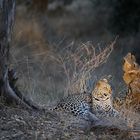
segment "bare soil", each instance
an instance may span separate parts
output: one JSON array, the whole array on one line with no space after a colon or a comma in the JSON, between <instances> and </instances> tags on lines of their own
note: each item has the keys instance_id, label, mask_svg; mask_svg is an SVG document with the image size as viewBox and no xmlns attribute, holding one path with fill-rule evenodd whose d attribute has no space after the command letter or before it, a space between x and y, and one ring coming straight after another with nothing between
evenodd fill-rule
<instances>
[{"instance_id":1,"label":"bare soil","mask_svg":"<svg viewBox=\"0 0 140 140\"><path fill-rule=\"evenodd\" d=\"M0 107L0 140L68 140L66 139L73 140L92 140L96 139L103 140L101 139L110 140L108 139L113 140L112 139L116 140L123 139L129 140L130 139L136 139L138 134L138 132L135 136L134 133L132 133L114 128L105 128L99 127L97 128L93 126L88 122L82 119L63 112L54 112L46 111L45 113L37 112L30 111L21 109L22 108L9 107L1 104Z\"/></svg>"}]
</instances>

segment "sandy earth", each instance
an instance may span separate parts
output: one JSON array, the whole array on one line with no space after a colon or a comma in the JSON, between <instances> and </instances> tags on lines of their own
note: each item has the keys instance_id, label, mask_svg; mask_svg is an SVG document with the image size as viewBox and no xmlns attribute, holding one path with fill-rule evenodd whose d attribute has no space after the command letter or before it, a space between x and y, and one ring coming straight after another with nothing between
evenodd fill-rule
<instances>
[{"instance_id":1,"label":"sandy earth","mask_svg":"<svg viewBox=\"0 0 140 140\"><path fill-rule=\"evenodd\" d=\"M120 139L125 139L129 140L134 138L134 133L132 133L114 128L104 128L91 126L90 123L82 119L63 112L54 112L46 111L46 113L42 113L24 110L20 108L16 108L4 106L5 105L0 105L0 140L65 140L69 139L74 140L91 140L102 139L109 140L115 139L113 140Z\"/></svg>"}]
</instances>

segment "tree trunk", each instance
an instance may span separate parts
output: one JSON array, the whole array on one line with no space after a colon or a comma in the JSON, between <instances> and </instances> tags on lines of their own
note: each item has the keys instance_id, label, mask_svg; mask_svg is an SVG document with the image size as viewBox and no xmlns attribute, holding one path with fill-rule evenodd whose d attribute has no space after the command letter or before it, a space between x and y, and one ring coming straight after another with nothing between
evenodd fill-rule
<instances>
[{"instance_id":1,"label":"tree trunk","mask_svg":"<svg viewBox=\"0 0 140 140\"><path fill-rule=\"evenodd\" d=\"M13 81L16 80L18 80L14 77L14 73L8 69L9 50L9 45L11 38L11 32L14 20L15 10L15 0L0 0L0 94L8 103L12 103L14 102L17 104L21 105L26 108L40 109L37 107L39 106L34 105L32 101L28 99L25 98L15 86Z\"/></svg>"},{"instance_id":2,"label":"tree trunk","mask_svg":"<svg viewBox=\"0 0 140 140\"><path fill-rule=\"evenodd\" d=\"M1 95L6 96L8 98L7 92L9 91L6 91L11 89L9 89L8 80L8 65L9 49L9 45L11 37L11 30L14 18L15 5L15 1L13 0L0 0L0 87ZM11 95L12 97L12 92Z\"/></svg>"}]
</instances>

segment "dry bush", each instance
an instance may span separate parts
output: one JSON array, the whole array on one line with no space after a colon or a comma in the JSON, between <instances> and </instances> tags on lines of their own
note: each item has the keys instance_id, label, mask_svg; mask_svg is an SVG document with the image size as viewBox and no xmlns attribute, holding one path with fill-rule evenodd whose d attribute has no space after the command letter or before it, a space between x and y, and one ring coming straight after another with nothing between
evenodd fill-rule
<instances>
[{"instance_id":1,"label":"dry bush","mask_svg":"<svg viewBox=\"0 0 140 140\"><path fill-rule=\"evenodd\" d=\"M16 22L15 27L14 41L13 43L14 47L11 51L13 61L12 66L17 68L20 76L20 84L27 93L37 100L42 97L45 100L44 96L48 95L55 97L60 97L60 94L67 93L65 94L72 93L86 91L87 89L88 82L90 78L90 74L99 66L105 62L113 50L116 39L108 46L105 48L96 47L90 42L77 46L70 45L67 47L62 46L59 50L55 50L55 46L51 46L46 43L46 39L43 34L43 31L40 25L38 20L35 18L31 18L30 16L25 18L23 14L27 14L27 10L23 7L18 9ZM45 93L43 95L37 93ZM22 10L22 15L21 13Z\"/></svg>"},{"instance_id":2,"label":"dry bush","mask_svg":"<svg viewBox=\"0 0 140 140\"><path fill-rule=\"evenodd\" d=\"M53 45L51 50L46 49L42 47L38 46L35 47L33 43L28 46L28 44L22 47L21 48L14 46L11 51L13 62L12 60L11 66L17 68L19 78L18 85L21 89L23 91L34 100L39 103L44 104L48 103L49 100L60 98L63 94L67 95L69 93L74 93L78 92L87 91L88 82L90 78L90 74L99 66L105 62L111 53L114 47L116 40L108 46L103 49L99 48L98 50L89 42L81 45L76 48L72 46L65 48L61 51L57 50L56 51Z\"/></svg>"},{"instance_id":3,"label":"dry bush","mask_svg":"<svg viewBox=\"0 0 140 140\"><path fill-rule=\"evenodd\" d=\"M92 43L88 42L79 46L75 49L74 49L70 46L64 50L62 52L63 55L59 55L57 59L58 63L62 66L67 79L67 84L66 91L65 89L66 94L87 91L88 83L89 80L92 72L98 67L102 64L106 62L106 61L110 55L114 47L115 42L116 44L116 38L110 45L106 47L101 49L100 46L97 51L97 48Z\"/></svg>"},{"instance_id":4,"label":"dry bush","mask_svg":"<svg viewBox=\"0 0 140 140\"><path fill-rule=\"evenodd\" d=\"M133 131L130 131L129 135L137 139L138 137L138 139L140 138L139 133L140 135L140 116L139 112L140 106L140 83L139 85L140 77L140 69L139 65L136 61L136 60L135 56L130 53L128 53L124 58L123 70L124 72L123 78L126 85L127 85L128 89L125 94L126 94L125 97L121 98L116 98L114 101L114 107L118 110L121 115L121 117L125 120L127 125Z\"/></svg>"},{"instance_id":5,"label":"dry bush","mask_svg":"<svg viewBox=\"0 0 140 140\"><path fill-rule=\"evenodd\" d=\"M128 53L124 58L123 70L124 72L123 78L125 82L128 86L132 83L135 82L139 77L140 79L140 67L138 63L137 64L135 56L130 53ZM140 86L138 85L137 85L138 87Z\"/></svg>"},{"instance_id":6,"label":"dry bush","mask_svg":"<svg viewBox=\"0 0 140 140\"><path fill-rule=\"evenodd\" d=\"M128 53L124 58L123 70L124 72L123 78L125 83L128 88L127 94L122 101L119 99L118 98L115 102L115 106L119 108L121 107L118 107L122 105L126 106L124 107L128 109L132 108L135 112L136 111L140 112L140 67L138 63L137 64L135 56L130 53Z\"/></svg>"}]
</instances>

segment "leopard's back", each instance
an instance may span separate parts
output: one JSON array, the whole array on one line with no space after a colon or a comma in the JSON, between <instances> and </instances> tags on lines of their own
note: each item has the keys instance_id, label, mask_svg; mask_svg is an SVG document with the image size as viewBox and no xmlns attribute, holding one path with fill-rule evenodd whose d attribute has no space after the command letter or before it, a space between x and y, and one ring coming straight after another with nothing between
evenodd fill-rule
<instances>
[{"instance_id":1,"label":"leopard's back","mask_svg":"<svg viewBox=\"0 0 140 140\"><path fill-rule=\"evenodd\" d=\"M63 98L63 99L59 101L59 102L53 110L60 110L71 113L77 116L77 115L81 115L85 113L86 111L90 111L91 109L91 98L90 94L86 93L80 93L78 94L73 94Z\"/></svg>"}]
</instances>

